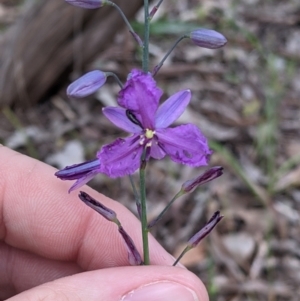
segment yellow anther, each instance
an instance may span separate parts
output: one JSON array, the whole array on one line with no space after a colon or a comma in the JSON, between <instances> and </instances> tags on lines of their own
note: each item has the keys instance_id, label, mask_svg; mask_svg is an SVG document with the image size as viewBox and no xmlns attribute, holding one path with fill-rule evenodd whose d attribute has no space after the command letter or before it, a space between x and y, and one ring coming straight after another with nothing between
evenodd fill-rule
<instances>
[{"instance_id":1,"label":"yellow anther","mask_svg":"<svg viewBox=\"0 0 300 301\"><path fill-rule=\"evenodd\" d=\"M154 131L147 129L146 128L145 137L148 139L152 139L154 135Z\"/></svg>"}]
</instances>

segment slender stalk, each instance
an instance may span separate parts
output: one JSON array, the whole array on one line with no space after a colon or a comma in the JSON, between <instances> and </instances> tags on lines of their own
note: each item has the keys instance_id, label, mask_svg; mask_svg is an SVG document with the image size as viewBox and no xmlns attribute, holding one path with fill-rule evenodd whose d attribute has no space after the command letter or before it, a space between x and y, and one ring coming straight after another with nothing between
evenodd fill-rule
<instances>
[{"instance_id":1,"label":"slender stalk","mask_svg":"<svg viewBox=\"0 0 300 301\"><path fill-rule=\"evenodd\" d=\"M115 73L111 72L106 72L106 75L109 76L113 76L122 90L123 87L123 84L119 78Z\"/></svg>"},{"instance_id":2,"label":"slender stalk","mask_svg":"<svg viewBox=\"0 0 300 301\"><path fill-rule=\"evenodd\" d=\"M141 161L140 174L139 172L140 178L140 191L141 211L141 218L142 234L143 246L144 258L144 262L145 266L150 264L149 252L148 235L147 216L146 199L146 194L145 175L146 163L145 159L146 153L147 148L146 147L142 155Z\"/></svg>"},{"instance_id":3,"label":"slender stalk","mask_svg":"<svg viewBox=\"0 0 300 301\"><path fill-rule=\"evenodd\" d=\"M177 266L176 265L180 260L191 248L190 246L187 246L182 252L179 256L175 261L173 264L173 266Z\"/></svg>"},{"instance_id":4,"label":"slender stalk","mask_svg":"<svg viewBox=\"0 0 300 301\"><path fill-rule=\"evenodd\" d=\"M105 4L109 5L117 9L117 10L121 16L129 30L129 31L137 42L140 47L144 46L143 45L143 43L138 35L134 30L130 24L127 18L124 14L120 7L116 4L115 3L110 1L106 1Z\"/></svg>"},{"instance_id":5,"label":"slender stalk","mask_svg":"<svg viewBox=\"0 0 300 301\"><path fill-rule=\"evenodd\" d=\"M149 39L150 27L149 8L149 0L144 0L144 37L143 50L143 54L142 67L144 72L148 72L149 68Z\"/></svg>"},{"instance_id":6,"label":"slender stalk","mask_svg":"<svg viewBox=\"0 0 300 301\"><path fill-rule=\"evenodd\" d=\"M184 38L188 38L188 36L186 35L184 35L179 38L178 38L174 44L166 54L158 65L156 65L152 72L152 76L155 76L160 69L163 65L165 61L171 53L175 48Z\"/></svg>"},{"instance_id":7,"label":"slender stalk","mask_svg":"<svg viewBox=\"0 0 300 301\"><path fill-rule=\"evenodd\" d=\"M153 226L157 224L158 220L159 222L163 216L170 207L174 202L174 201L185 193L184 191L180 190L172 199L162 211L157 217L148 224L148 229L152 228Z\"/></svg>"}]
</instances>

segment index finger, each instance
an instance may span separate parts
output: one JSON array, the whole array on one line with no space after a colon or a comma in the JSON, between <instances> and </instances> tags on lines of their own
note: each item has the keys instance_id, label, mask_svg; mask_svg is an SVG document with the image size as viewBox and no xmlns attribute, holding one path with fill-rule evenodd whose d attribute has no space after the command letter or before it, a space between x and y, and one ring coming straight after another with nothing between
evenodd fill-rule
<instances>
[{"instance_id":1,"label":"index finger","mask_svg":"<svg viewBox=\"0 0 300 301\"><path fill-rule=\"evenodd\" d=\"M37 254L50 259L69 261L75 261L85 270L107 267L128 265L127 252L120 237L115 224L109 222L79 201L76 191L68 195L69 183L61 181L54 176L56 169L36 160L20 154L0 145L0 240L11 246ZM141 238L141 226L135 216L119 203L108 198L85 186L83 190L116 212L123 226L133 239L138 249L142 255ZM150 236L150 251L152 264L170 265L175 260Z\"/></svg>"}]
</instances>

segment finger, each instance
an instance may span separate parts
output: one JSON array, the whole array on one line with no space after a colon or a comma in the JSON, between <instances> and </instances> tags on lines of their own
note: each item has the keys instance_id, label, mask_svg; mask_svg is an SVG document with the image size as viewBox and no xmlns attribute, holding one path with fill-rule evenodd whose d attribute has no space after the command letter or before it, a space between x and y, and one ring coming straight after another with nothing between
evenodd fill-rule
<instances>
[{"instance_id":1,"label":"finger","mask_svg":"<svg viewBox=\"0 0 300 301\"><path fill-rule=\"evenodd\" d=\"M75 263L61 262L48 259L13 248L3 243L0 243L0 300L3 300L11 296L39 285L56 279L82 272L82 269L78 267Z\"/></svg>"},{"instance_id":2,"label":"finger","mask_svg":"<svg viewBox=\"0 0 300 301\"><path fill-rule=\"evenodd\" d=\"M40 286L20 294L10 299L10 301L29 300L35 301L36 300L65 300L112 301L158 301L162 300L183 301L208 301L207 293L201 281L194 275L186 270L180 268L157 266L144 266L140 267L122 267L106 269L83 273L57 280Z\"/></svg>"},{"instance_id":3,"label":"finger","mask_svg":"<svg viewBox=\"0 0 300 301\"><path fill-rule=\"evenodd\" d=\"M87 270L124 265L128 265L127 253L115 225L102 218L96 213L79 201L76 192L71 194L66 193L71 183L60 181L54 175L55 169L38 161L12 151L4 147L0 147L0 164L1 168L0 179L0 239L9 245L54 260L76 261L82 269ZM140 222L124 206L96 192L88 187L83 187L85 191L116 212L124 227L134 241L138 249L142 254ZM150 236L151 263L169 265L173 263L173 258Z\"/></svg>"}]
</instances>

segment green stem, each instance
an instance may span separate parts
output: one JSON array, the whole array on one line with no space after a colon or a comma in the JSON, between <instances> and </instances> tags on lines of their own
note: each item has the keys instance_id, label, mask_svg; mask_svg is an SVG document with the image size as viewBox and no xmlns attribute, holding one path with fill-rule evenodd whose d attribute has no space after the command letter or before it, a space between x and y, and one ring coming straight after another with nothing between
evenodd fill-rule
<instances>
[{"instance_id":1,"label":"green stem","mask_svg":"<svg viewBox=\"0 0 300 301\"><path fill-rule=\"evenodd\" d=\"M173 264L173 266L177 266L176 265L180 260L191 248L190 246L187 246L182 252L179 256L175 261Z\"/></svg>"},{"instance_id":2,"label":"green stem","mask_svg":"<svg viewBox=\"0 0 300 301\"><path fill-rule=\"evenodd\" d=\"M158 65L156 65L152 72L152 76L155 76L160 69L164 63L165 61L171 53L175 48L184 38L188 38L188 36L186 35L184 35L182 36L176 40L176 41L170 49L166 54Z\"/></svg>"},{"instance_id":3,"label":"green stem","mask_svg":"<svg viewBox=\"0 0 300 301\"><path fill-rule=\"evenodd\" d=\"M162 211L155 219L148 224L148 229L152 228L153 226L157 224L158 220L159 222L163 216L170 207L174 202L174 201L185 193L184 191L180 190L172 199Z\"/></svg>"},{"instance_id":4,"label":"green stem","mask_svg":"<svg viewBox=\"0 0 300 301\"><path fill-rule=\"evenodd\" d=\"M146 198L146 194L145 175L145 171L146 165L145 156L147 148L145 148L144 152L143 152L141 160L140 174L140 191L141 211L141 215L142 235L143 244L144 260L144 264L149 266L150 262L149 255L148 234L147 217Z\"/></svg>"},{"instance_id":5,"label":"green stem","mask_svg":"<svg viewBox=\"0 0 300 301\"><path fill-rule=\"evenodd\" d=\"M144 23L144 35L143 52L143 56L142 67L144 72L148 72L149 68L149 41L150 27L149 8L149 2L148 0L144 0Z\"/></svg>"}]
</instances>

